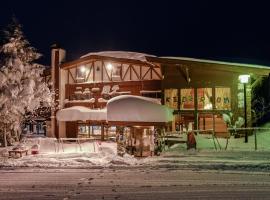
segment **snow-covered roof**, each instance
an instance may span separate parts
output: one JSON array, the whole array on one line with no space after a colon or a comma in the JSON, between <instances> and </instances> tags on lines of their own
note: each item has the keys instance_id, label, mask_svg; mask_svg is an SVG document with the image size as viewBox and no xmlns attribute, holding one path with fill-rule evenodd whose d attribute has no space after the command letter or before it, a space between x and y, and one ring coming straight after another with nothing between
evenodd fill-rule
<instances>
[{"instance_id":1,"label":"snow-covered roof","mask_svg":"<svg viewBox=\"0 0 270 200\"><path fill-rule=\"evenodd\" d=\"M107 109L108 111L107 116L107 120L111 122L115 121L122 122L167 122L172 121L173 117L173 111L167 107L159 104L151 98L129 95L123 95L110 99L107 104Z\"/></svg>"},{"instance_id":2,"label":"snow-covered roof","mask_svg":"<svg viewBox=\"0 0 270 200\"><path fill-rule=\"evenodd\" d=\"M159 58L180 60L188 61L199 62L206 63L219 64L228 65L244 67L256 68L265 69L269 70L270 68L269 66L260 65L252 64L237 63L233 62L218 61L216 60L201 59L185 57L173 57L167 56L169 57L165 56L167 57L159 57Z\"/></svg>"},{"instance_id":3,"label":"snow-covered roof","mask_svg":"<svg viewBox=\"0 0 270 200\"><path fill-rule=\"evenodd\" d=\"M106 109L96 110L98 109L91 109L81 106L74 106L72 107L71 107L59 110L56 114L56 117L58 121L77 121L79 120L84 121L88 120L99 121L106 121L107 117L107 113Z\"/></svg>"},{"instance_id":4,"label":"snow-covered roof","mask_svg":"<svg viewBox=\"0 0 270 200\"><path fill-rule=\"evenodd\" d=\"M138 60L144 62L146 62L146 56L152 57L156 57L157 56L141 53L136 52L122 51L104 51L100 52L92 52L85 55L81 56L81 58L87 57L92 55L101 56L117 58L127 59Z\"/></svg>"}]
</instances>

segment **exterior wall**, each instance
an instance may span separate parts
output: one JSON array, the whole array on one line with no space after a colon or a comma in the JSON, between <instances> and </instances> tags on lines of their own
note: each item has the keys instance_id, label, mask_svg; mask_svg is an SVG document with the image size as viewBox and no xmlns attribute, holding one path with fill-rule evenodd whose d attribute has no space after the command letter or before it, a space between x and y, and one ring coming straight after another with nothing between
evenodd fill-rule
<instances>
[{"instance_id":1,"label":"exterior wall","mask_svg":"<svg viewBox=\"0 0 270 200\"><path fill-rule=\"evenodd\" d=\"M177 121L184 120L180 117L186 115L186 119L188 122L188 115L193 116L194 125L193 129L200 129L199 123L204 123L207 119L209 123L213 123L213 129L219 132L225 132L226 130L224 122L222 120L221 114L231 112L233 113L233 121L237 120L239 116L244 117L244 110L241 106L239 102L239 92L244 92L238 88L240 84L238 78L241 73L236 73L227 71L225 67L223 69L213 66L205 66L205 64L197 63L186 63L182 65L163 65L162 68L164 72L164 79L162 85L163 92L167 89L177 89L177 106L175 109L176 119L179 114ZM216 99L215 88L221 88L219 87L230 88L231 100L231 109L227 109L223 110L217 109L215 103ZM199 110L197 105L198 105L199 98L197 97L199 88L210 88L213 98L212 99L213 109L205 110ZM181 97L180 93L181 89L186 89L189 88L194 88L194 108L190 110L184 109L181 108ZM247 122L248 126L251 126L251 91L249 86L247 86ZM199 116L205 115L204 121L200 121ZM175 130L174 124L171 130ZM220 116L218 118L215 116ZM192 116L191 119L192 122Z\"/></svg>"},{"instance_id":2,"label":"exterior wall","mask_svg":"<svg viewBox=\"0 0 270 200\"><path fill-rule=\"evenodd\" d=\"M75 106L83 106L96 109L105 107L107 102L100 102L99 99L105 97L102 93L104 87L110 87L110 93L114 85L119 87L117 95L126 94L133 95L146 96L149 91L151 95L157 92L156 98L161 99L161 82L162 76L160 67L158 66L151 65L147 63L140 65L135 61L134 63L124 63L113 61L113 62L106 60L90 60L81 64L63 69L61 69L59 78L60 84L59 102L61 108ZM78 137L78 126L79 122L67 122L65 123L58 123L59 127L59 137L67 137L69 138ZM82 92L86 89L91 90L91 98L87 100L94 98L96 103L91 103L87 101L74 100L75 91L77 91L80 87ZM88 125L101 126L101 140L104 136L104 122L87 122ZM99 88L98 92L93 92L93 89ZM110 95L110 98L114 97Z\"/></svg>"},{"instance_id":3,"label":"exterior wall","mask_svg":"<svg viewBox=\"0 0 270 200\"><path fill-rule=\"evenodd\" d=\"M90 61L86 64L83 64L67 69L68 73L68 84L78 83L109 82L111 81L116 82L131 81L154 80L161 80L162 78L161 70L158 66L144 65L121 63L112 62L99 60ZM84 68L84 72L81 71L82 68ZM113 66L111 68L107 66Z\"/></svg>"}]
</instances>

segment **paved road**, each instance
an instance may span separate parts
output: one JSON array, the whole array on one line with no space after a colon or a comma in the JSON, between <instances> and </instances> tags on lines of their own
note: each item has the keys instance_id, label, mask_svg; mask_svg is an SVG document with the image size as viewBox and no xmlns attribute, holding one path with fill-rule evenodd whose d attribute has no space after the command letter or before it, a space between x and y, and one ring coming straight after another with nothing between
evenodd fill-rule
<instances>
[{"instance_id":1,"label":"paved road","mask_svg":"<svg viewBox=\"0 0 270 200\"><path fill-rule=\"evenodd\" d=\"M23 199L27 200L34 199L58 199L62 200L77 199L123 199L127 200L136 199L154 200L161 199L256 199L270 199L270 173L259 173L213 172L205 172L181 170L164 169L154 170L149 168L145 169L134 169L129 169L71 169L47 169L49 170L41 169L0 170L0 199L6 200L11 199Z\"/></svg>"}]
</instances>

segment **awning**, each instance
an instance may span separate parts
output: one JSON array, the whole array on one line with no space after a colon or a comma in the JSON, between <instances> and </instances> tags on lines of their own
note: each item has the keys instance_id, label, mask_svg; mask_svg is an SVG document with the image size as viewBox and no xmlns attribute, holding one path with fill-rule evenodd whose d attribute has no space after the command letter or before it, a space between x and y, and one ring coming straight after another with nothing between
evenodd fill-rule
<instances>
[{"instance_id":1,"label":"awning","mask_svg":"<svg viewBox=\"0 0 270 200\"><path fill-rule=\"evenodd\" d=\"M82 106L74 106L72 107L71 107L59 110L56 114L56 117L58 121L84 121L88 120L99 121L106 121L107 119L107 110L105 109L98 110L94 109L90 109Z\"/></svg>"},{"instance_id":2,"label":"awning","mask_svg":"<svg viewBox=\"0 0 270 200\"><path fill-rule=\"evenodd\" d=\"M138 96L128 95L122 95L113 98L108 101L107 106L107 122L114 122L116 121L121 122L160 122L164 123L169 122L173 120L173 110L163 105L158 104L155 99Z\"/></svg>"}]
</instances>

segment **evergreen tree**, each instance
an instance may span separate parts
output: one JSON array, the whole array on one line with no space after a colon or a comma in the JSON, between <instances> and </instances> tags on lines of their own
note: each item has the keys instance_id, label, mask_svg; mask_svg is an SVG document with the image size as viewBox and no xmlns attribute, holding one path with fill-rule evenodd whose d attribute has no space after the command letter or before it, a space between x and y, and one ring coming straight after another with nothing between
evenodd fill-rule
<instances>
[{"instance_id":1,"label":"evergreen tree","mask_svg":"<svg viewBox=\"0 0 270 200\"><path fill-rule=\"evenodd\" d=\"M51 95L46 83L42 79L42 74L45 67L34 62L41 56L36 50L35 50L25 38L22 31L22 27L14 17L12 23L8 26L6 31L4 31L5 40L4 44L0 47L0 136L0 143L5 146L7 145L11 145L13 141L18 140L21 130L21 125L27 112L33 112L40 107L40 103L45 104L50 104L51 100Z\"/></svg>"}]
</instances>

